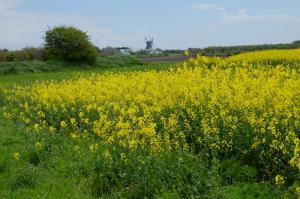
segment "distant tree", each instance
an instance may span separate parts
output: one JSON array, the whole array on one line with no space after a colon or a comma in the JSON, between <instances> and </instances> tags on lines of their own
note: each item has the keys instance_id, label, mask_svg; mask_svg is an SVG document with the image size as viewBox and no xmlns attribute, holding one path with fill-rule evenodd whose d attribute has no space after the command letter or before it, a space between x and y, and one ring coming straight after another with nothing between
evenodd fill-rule
<instances>
[{"instance_id":1,"label":"distant tree","mask_svg":"<svg viewBox=\"0 0 300 199\"><path fill-rule=\"evenodd\" d=\"M6 61L15 61L16 59L15 53L13 52L9 52L6 57Z\"/></svg>"},{"instance_id":2,"label":"distant tree","mask_svg":"<svg viewBox=\"0 0 300 199\"><path fill-rule=\"evenodd\" d=\"M0 62L2 62L7 61L7 57L8 51L5 49L1 50L3 49L0 49Z\"/></svg>"},{"instance_id":3,"label":"distant tree","mask_svg":"<svg viewBox=\"0 0 300 199\"><path fill-rule=\"evenodd\" d=\"M300 40L296 40L298 41L295 41L291 44L298 45L300 46Z\"/></svg>"},{"instance_id":4,"label":"distant tree","mask_svg":"<svg viewBox=\"0 0 300 199\"><path fill-rule=\"evenodd\" d=\"M24 48L21 50L25 52L24 53L29 57L26 59L31 60L44 60L46 55L45 54L45 50L43 48L27 47L25 48Z\"/></svg>"},{"instance_id":5,"label":"distant tree","mask_svg":"<svg viewBox=\"0 0 300 199\"><path fill-rule=\"evenodd\" d=\"M47 31L45 37L45 48L47 55L51 58L61 59L64 60L78 62L82 62L91 64L94 63L97 57L97 51L93 44L91 43L89 38L87 34L79 29L72 26L58 26L60 27L55 27Z\"/></svg>"},{"instance_id":6,"label":"distant tree","mask_svg":"<svg viewBox=\"0 0 300 199\"><path fill-rule=\"evenodd\" d=\"M18 51L15 51L14 53L16 61L24 61L29 59L29 55L26 51L22 50Z\"/></svg>"}]
</instances>

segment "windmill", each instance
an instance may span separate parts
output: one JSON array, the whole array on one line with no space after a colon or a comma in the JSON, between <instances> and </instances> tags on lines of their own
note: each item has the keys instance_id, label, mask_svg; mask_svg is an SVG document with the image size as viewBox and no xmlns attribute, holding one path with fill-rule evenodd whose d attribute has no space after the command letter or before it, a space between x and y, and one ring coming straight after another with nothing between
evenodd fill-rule
<instances>
[{"instance_id":1,"label":"windmill","mask_svg":"<svg viewBox=\"0 0 300 199\"><path fill-rule=\"evenodd\" d=\"M154 41L153 38L145 38L146 45L146 49L144 50L148 51L148 52L153 50Z\"/></svg>"}]
</instances>

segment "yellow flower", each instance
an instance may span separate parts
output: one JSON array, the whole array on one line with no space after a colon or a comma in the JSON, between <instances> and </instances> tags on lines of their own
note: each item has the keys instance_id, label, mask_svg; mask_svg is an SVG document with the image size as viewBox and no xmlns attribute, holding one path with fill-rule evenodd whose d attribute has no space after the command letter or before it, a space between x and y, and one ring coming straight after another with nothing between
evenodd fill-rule
<instances>
[{"instance_id":1,"label":"yellow flower","mask_svg":"<svg viewBox=\"0 0 300 199\"><path fill-rule=\"evenodd\" d=\"M126 158L126 154L125 153L121 153L121 159L125 160L124 159Z\"/></svg>"},{"instance_id":2,"label":"yellow flower","mask_svg":"<svg viewBox=\"0 0 300 199\"><path fill-rule=\"evenodd\" d=\"M295 191L296 191L296 196L297 194L299 198L300 196L300 187L297 187Z\"/></svg>"},{"instance_id":3,"label":"yellow flower","mask_svg":"<svg viewBox=\"0 0 300 199\"><path fill-rule=\"evenodd\" d=\"M80 111L79 116L81 119L84 115L84 113L82 112L81 113Z\"/></svg>"},{"instance_id":4,"label":"yellow flower","mask_svg":"<svg viewBox=\"0 0 300 199\"><path fill-rule=\"evenodd\" d=\"M90 145L90 150L93 154L94 153L98 150L99 146L99 144L98 143Z\"/></svg>"},{"instance_id":5,"label":"yellow flower","mask_svg":"<svg viewBox=\"0 0 300 199\"><path fill-rule=\"evenodd\" d=\"M190 54L188 50L186 50L185 52L184 50L184 55L187 56L191 55Z\"/></svg>"},{"instance_id":6,"label":"yellow flower","mask_svg":"<svg viewBox=\"0 0 300 199\"><path fill-rule=\"evenodd\" d=\"M80 146L78 145L76 145L73 147L75 152L80 152Z\"/></svg>"},{"instance_id":7,"label":"yellow flower","mask_svg":"<svg viewBox=\"0 0 300 199\"><path fill-rule=\"evenodd\" d=\"M40 112L39 110L38 115L40 118L44 118L45 116L45 112L44 114L41 110Z\"/></svg>"},{"instance_id":8,"label":"yellow flower","mask_svg":"<svg viewBox=\"0 0 300 199\"><path fill-rule=\"evenodd\" d=\"M105 149L103 153L104 160L105 159L110 159L111 157L110 151L106 149Z\"/></svg>"},{"instance_id":9,"label":"yellow flower","mask_svg":"<svg viewBox=\"0 0 300 199\"><path fill-rule=\"evenodd\" d=\"M56 130L56 128L52 126L49 127L49 132L52 133L54 133Z\"/></svg>"},{"instance_id":10,"label":"yellow flower","mask_svg":"<svg viewBox=\"0 0 300 199\"><path fill-rule=\"evenodd\" d=\"M43 143L39 142L36 142L35 144L35 148L38 150L42 150L43 146Z\"/></svg>"},{"instance_id":11,"label":"yellow flower","mask_svg":"<svg viewBox=\"0 0 300 199\"><path fill-rule=\"evenodd\" d=\"M20 161L20 156L19 152L15 152L14 155L14 159L18 161L19 159Z\"/></svg>"},{"instance_id":12,"label":"yellow flower","mask_svg":"<svg viewBox=\"0 0 300 199\"><path fill-rule=\"evenodd\" d=\"M71 133L71 138L74 139L74 140L79 138L80 137L78 133L74 132L75 133Z\"/></svg>"},{"instance_id":13,"label":"yellow flower","mask_svg":"<svg viewBox=\"0 0 300 199\"><path fill-rule=\"evenodd\" d=\"M37 124L34 124L34 129L37 130L39 129L39 124L35 123Z\"/></svg>"},{"instance_id":14,"label":"yellow flower","mask_svg":"<svg viewBox=\"0 0 300 199\"><path fill-rule=\"evenodd\" d=\"M24 118L24 120L25 124L29 124L30 120L29 118Z\"/></svg>"},{"instance_id":15,"label":"yellow flower","mask_svg":"<svg viewBox=\"0 0 300 199\"><path fill-rule=\"evenodd\" d=\"M281 186L285 183L284 178L284 176L278 175L276 175L275 180L275 182L277 186Z\"/></svg>"},{"instance_id":16,"label":"yellow flower","mask_svg":"<svg viewBox=\"0 0 300 199\"><path fill-rule=\"evenodd\" d=\"M89 118L85 118L84 121L85 124L88 124L89 122Z\"/></svg>"},{"instance_id":17,"label":"yellow flower","mask_svg":"<svg viewBox=\"0 0 300 199\"><path fill-rule=\"evenodd\" d=\"M61 121L60 124L62 128L66 128L67 127L67 123L65 121Z\"/></svg>"},{"instance_id":18,"label":"yellow flower","mask_svg":"<svg viewBox=\"0 0 300 199\"><path fill-rule=\"evenodd\" d=\"M71 118L70 121L72 125L75 125L76 123L76 119L75 118Z\"/></svg>"}]
</instances>

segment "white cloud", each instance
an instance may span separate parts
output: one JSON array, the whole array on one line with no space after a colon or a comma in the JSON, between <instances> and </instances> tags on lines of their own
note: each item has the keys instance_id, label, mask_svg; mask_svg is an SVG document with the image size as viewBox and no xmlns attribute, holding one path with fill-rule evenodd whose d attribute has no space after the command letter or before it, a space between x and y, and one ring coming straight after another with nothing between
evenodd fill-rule
<instances>
[{"instance_id":1,"label":"white cloud","mask_svg":"<svg viewBox=\"0 0 300 199\"><path fill-rule=\"evenodd\" d=\"M223 7L213 4L208 3L205 3L201 4L196 4L191 7L194 10L206 12L208 11L212 11L223 12L225 9Z\"/></svg>"},{"instance_id":2,"label":"white cloud","mask_svg":"<svg viewBox=\"0 0 300 199\"><path fill-rule=\"evenodd\" d=\"M22 3L23 0L0 0L0 13L10 10L10 9L14 8L21 3Z\"/></svg>"},{"instance_id":3,"label":"white cloud","mask_svg":"<svg viewBox=\"0 0 300 199\"><path fill-rule=\"evenodd\" d=\"M295 23L300 22L300 18L284 14L278 14L274 15L270 14L252 15L248 14L246 9L242 9L238 11L237 14L231 14L225 13L222 18L222 21L225 22L229 23L248 22L265 22L284 23Z\"/></svg>"},{"instance_id":4,"label":"white cloud","mask_svg":"<svg viewBox=\"0 0 300 199\"><path fill-rule=\"evenodd\" d=\"M74 14L56 13L47 14L35 13L26 12L13 9L17 4L15 0L9 0L15 2L10 4L5 0L0 0L0 6L1 10L0 15L0 25L1 29L0 34L0 48L19 49L28 46L38 46L42 45L43 41L43 37L44 33L48 30L48 26L52 27L60 25L73 25L85 31L90 35L92 42L96 45L100 47L104 47L109 45L114 46L118 46L123 41L124 37L115 33L107 27L102 27L97 25L92 21L79 15Z\"/></svg>"},{"instance_id":5,"label":"white cloud","mask_svg":"<svg viewBox=\"0 0 300 199\"><path fill-rule=\"evenodd\" d=\"M281 23L279 22L290 23L298 23L300 22L300 18L298 17L291 16L286 14L273 14L275 15L270 14L266 14L252 15L248 14L247 10L245 9L241 9L236 13L229 13L224 7L214 4L206 3L202 3L204 4L197 4L192 6L192 9L195 10L205 12L214 11L220 13L222 21L228 23L252 22L266 22L264 21L271 22L276 22Z\"/></svg>"}]
</instances>

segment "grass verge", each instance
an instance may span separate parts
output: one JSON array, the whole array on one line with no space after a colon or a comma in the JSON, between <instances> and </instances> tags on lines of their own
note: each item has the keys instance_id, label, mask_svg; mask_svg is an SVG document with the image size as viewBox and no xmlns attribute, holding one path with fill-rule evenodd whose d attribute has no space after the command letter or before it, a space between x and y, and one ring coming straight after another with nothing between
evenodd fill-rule
<instances>
[{"instance_id":1,"label":"grass verge","mask_svg":"<svg viewBox=\"0 0 300 199\"><path fill-rule=\"evenodd\" d=\"M25 61L19 62L21 61L7 62L0 62L0 74L19 74L30 73L53 72L60 71L81 70L85 70L101 68L101 69L105 69L117 67L127 67L139 65L143 65L138 60L131 56L109 56L107 57L98 57L95 64L91 66L91 65L61 61L56 60L38 61L37 60L33 61Z\"/></svg>"}]
</instances>

